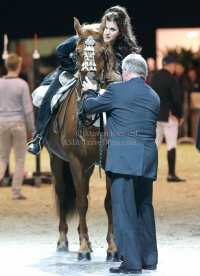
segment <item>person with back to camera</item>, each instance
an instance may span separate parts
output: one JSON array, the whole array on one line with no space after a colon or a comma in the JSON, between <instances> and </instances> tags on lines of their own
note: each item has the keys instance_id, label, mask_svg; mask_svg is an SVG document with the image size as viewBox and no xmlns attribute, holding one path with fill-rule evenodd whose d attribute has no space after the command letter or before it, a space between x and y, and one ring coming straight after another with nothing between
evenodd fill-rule
<instances>
[{"instance_id":1,"label":"person with back to camera","mask_svg":"<svg viewBox=\"0 0 200 276\"><path fill-rule=\"evenodd\" d=\"M188 69L187 73L189 80L189 85L188 89L189 93L194 92L200 92L200 76L198 76L197 69L193 67L192 67Z\"/></svg>"},{"instance_id":2,"label":"person with back to camera","mask_svg":"<svg viewBox=\"0 0 200 276\"><path fill-rule=\"evenodd\" d=\"M180 178L176 175L175 170L176 156L176 152L178 133L178 126L182 125L184 120L183 115L182 104L180 95L179 86L176 77L174 76L176 60L173 56L167 55L169 56L164 57L162 62L163 68L154 73L151 78L150 83L151 87L156 91L160 98L161 102L160 112L158 120L157 128L156 143L159 149L165 135L168 152L167 156L168 160L168 173L167 182L178 182L185 181L185 179Z\"/></svg>"},{"instance_id":3,"label":"person with back to camera","mask_svg":"<svg viewBox=\"0 0 200 276\"><path fill-rule=\"evenodd\" d=\"M27 138L27 132L28 130L28 140L32 139L34 130L34 117L32 111L33 111L28 84L23 80L18 77L21 69L22 58L15 54L10 54L5 61L5 66L8 71L7 75L0 79L0 181L2 181L5 174L9 159L10 150L12 146L14 147L15 159L15 168L12 183L12 198L21 200L26 199L21 193L21 188L23 180ZM27 130L26 132L26 127L25 120L27 123ZM24 120L24 115L26 117Z\"/></svg>"},{"instance_id":4,"label":"person with back to camera","mask_svg":"<svg viewBox=\"0 0 200 276\"><path fill-rule=\"evenodd\" d=\"M118 62L118 72L111 71L106 74L106 79L108 83L116 81L121 81L122 79L121 75L122 71L121 66L122 59L129 54L134 52L139 54L140 48L137 44L136 38L133 33L130 21L130 18L125 8L119 6L115 6L108 9L103 15L102 20L106 20L106 26L104 30L104 38L105 42L109 42L111 44ZM72 74L75 74L77 70L75 61L72 54L75 50L78 37L77 35L67 40L57 47L56 52L61 66L59 67L55 77L45 95L39 111L36 126L36 130L34 136L34 140L28 144L27 150L31 153L35 155L39 153L44 145L45 145L48 133L47 128L52 115L50 107L51 100L54 95L61 86L59 79L60 74L64 71L66 71ZM51 73L49 78L48 75L46 79L42 84L50 84L52 77Z\"/></svg>"},{"instance_id":5,"label":"person with back to camera","mask_svg":"<svg viewBox=\"0 0 200 276\"><path fill-rule=\"evenodd\" d=\"M97 86L92 84L87 78L83 84L82 107L85 112L90 114L106 112L107 120L108 146L105 171L111 180L111 193L114 233L118 255L122 262L120 267L110 269L110 273L138 274L142 274L142 269L153 270L157 269L158 254L157 249L154 213L152 204L153 182L157 178L158 155L157 147L155 142L156 136L156 127L160 106L160 99L156 92L149 86L145 82L148 72L146 61L138 54L130 54L124 59L122 64L123 72L122 74L123 82L115 82L109 85L103 94L96 98L93 96Z\"/></svg>"}]
</instances>

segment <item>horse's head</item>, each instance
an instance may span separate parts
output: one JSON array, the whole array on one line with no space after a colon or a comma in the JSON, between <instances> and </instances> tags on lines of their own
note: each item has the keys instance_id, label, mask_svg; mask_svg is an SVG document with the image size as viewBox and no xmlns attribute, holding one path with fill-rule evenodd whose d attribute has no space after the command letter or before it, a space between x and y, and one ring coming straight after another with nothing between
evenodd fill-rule
<instances>
[{"instance_id":1,"label":"horse's head","mask_svg":"<svg viewBox=\"0 0 200 276\"><path fill-rule=\"evenodd\" d=\"M103 40L103 31L105 27L105 21L100 24L94 23L96 24L85 24L81 26L77 18L74 18L74 26L77 33L79 37L76 48L77 58L77 63L79 75L80 83L84 80L86 75L90 79L95 83L102 84L104 80L105 73L109 70L115 70L116 63L114 54L110 45Z\"/></svg>"}]
</instances>

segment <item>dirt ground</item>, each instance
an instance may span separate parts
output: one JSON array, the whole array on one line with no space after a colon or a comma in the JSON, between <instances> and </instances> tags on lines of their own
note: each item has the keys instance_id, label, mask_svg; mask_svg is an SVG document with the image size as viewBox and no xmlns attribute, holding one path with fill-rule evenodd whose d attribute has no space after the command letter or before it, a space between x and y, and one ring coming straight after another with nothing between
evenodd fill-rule
<instances>
[{"instance_id":1,"label":"dirt ground","mask_svg":"<svg viewBox=\"0 0 200 276\"><path fill-rule=\"evenodd\" d=\"M200 254L200 155L196 150L194 145L188 145L179 145L177 151L177 174L181 177L186 178L186 182L182 183L169 183L166 181L167 171L166 146L162 145L159 151L159 162L158 179L154 184L154 206L156 219L158 247L162 256L159 263L164 267L164 261L163 256L167 255L169 259L177 258L177 255L171 256L177 251L180 257L181 252L185 252L184 258L183 256L179 263L187 262L187 251L189 257L188 262L194 259L192 253ZM38 249L55 252L58 235L58 218L56 212L53 185L43 184L40 188L24 185L21 192L28 198L26 201L13 201L11 198L11 188L0 188L0 252L1 256L6 252L16 251L16 247L20 251L29 248L28 252L33 251ZM87 218L90 239L94 248L106 253L107 245L106 241L107 223L107 217L103 206L103 202L105 195L105 178L99 179L98 169L96 168L90 182L89 207ZM68 234L70 250L77 251L79 246L78 234L76 229L78 225L78 219L74 218L69 223L69 234ZM49 171L49 159L47 151L43 149L41 157L41 166L43 171ZM25 170L30 172L34 170L35 166L35 157L27 154ZM10 170L13 171L14 161L14 157L12 152L10 162ZM168 272L161 269L158 275L176 275ZM83 274L86 275L101 275L99 274ZM200 275L200 271L198 273L192 275ZM45 275L47 274L35 274L33 275ZM3 276L11 275L5 273ZM57 275L66 275L64 274L54 274Z\"/></svg>"}]
</instances>

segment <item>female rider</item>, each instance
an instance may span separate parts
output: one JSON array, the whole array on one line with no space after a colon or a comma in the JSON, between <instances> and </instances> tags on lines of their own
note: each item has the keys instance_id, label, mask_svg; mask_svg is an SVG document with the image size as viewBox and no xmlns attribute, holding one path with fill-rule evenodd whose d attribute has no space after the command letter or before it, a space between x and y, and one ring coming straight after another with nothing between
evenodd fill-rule
<instances>
[{"instance_id":1,"label":"female rider","mask_svg":"<svg viewBox=\"0 0 200 276\"><path fill-rule=\"evenodd\" d=\"M50 77L47 76L44 81L41 85L49 83L54 76L54 79L51 84L44 97L41 105L39 111L36 124L36 130L34 134L34 140L28 143L27 150L34 155L38 154L41 150L46 141L48 133L47 128L52 115L50 105L52 98L56 92L61 86L59 79L60 74L64 71L70 72L71 74L75 74L77 70L75 62L73 58L70 54L75 51L78 35L76 35L67 40L57 47L56 52L61 66L57 69L56 74L50 74ZM121 73L122 75L121 62L125 56L131 53L140 53L140 48L137 44L136 38L133 33L130 21L130 18L126 11L126 9L120 6L115 6L108 9L103 15L102 20L106 19L106 26L104 30L104 40L110 43L117 59L118 63L119 72L110 71L106 74L106 78L107 82L122 81Z\"/></svg>"}]
</instances>

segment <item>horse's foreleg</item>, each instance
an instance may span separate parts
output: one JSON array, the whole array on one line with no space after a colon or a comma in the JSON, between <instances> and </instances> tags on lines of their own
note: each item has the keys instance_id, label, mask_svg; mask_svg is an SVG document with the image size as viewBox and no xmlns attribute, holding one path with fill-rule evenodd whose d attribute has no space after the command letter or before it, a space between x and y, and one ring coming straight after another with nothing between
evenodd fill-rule
<instances>
[{"instance_id":1,"label":"horse's foreleg","mask_svg":"<svg viewBox=\"0 0 200 276\"><path fill-rule=\"evenodd\" d=\"M95 166L93 166L86 172L85 173L85 186L87 197L89 193L89 184L90 178L93 173ZM89 239L89 236L88 238L88 246L91 252L93 252L92 247L92 245Z\"/></svg>"},{"instance_id":2,"label":"horse's foreleg","mask_svg":"<svg viewBox=\"0 0 200 276\"><path fill-rule=\"evenodd\" d=\"M85 186L85 184L87 177L83 172L83 167L82 169L81 162L74 156L70 158L70 166L76 190L76 204L79 215L79 224L78 231L79 233L80 247L78 251L78 259L80 260L87 259L85 260L90 260L91 258L90 254L90 250L88 246L89 239L88 234L88 230L86 222L86 215L88 208L88 198L87 200L88 187Z\"/></svg>"},{"instance_id":3,"label":"horse's foreleg","mask_svg":"<svg viewBox=\"0 0 200 276\"><path fill-rule=\"evenodd\" d=\"M67 236L68 230L68 226L66 222L67 215L67 211L65 205L65 189L64 189L57 186L55 188L57 197L58 199L57 206L59 214L60 219L59 224L59 233L60 233L57 245L57 250L60 251L68 251L68 241Z\"/></svg>"},{"instance_id":4,"label":"horse's foreleg","mask_svg":"<svg viewBox=\"0 0 200 276\"><path fill-rule=\"evenodd\" d=\"M114 240L114 234L112 220L112 205L111 201L110 184L110 180L107 175L106 178L106 187L107 191L104 203L105 208L108 218L108 227L107 240L108 244L107 255L107 261L118 261L118 258L116 246Z\"/></svg>"},{"instance_id":5,"label":"horse's foreleg","mask_svg":"<svg viewBox=\"0 0 200 276\"><path fill-rule=\"evenodd\" d=\"M59 226L59 230L60 234L57 245L57 250L62 251L68 251L68 241L67 237L68 227L66 220L68 214L72 213L72 209L75 210L75 201L76 195L74 195L75 191L75 189L73 194L73 182L69 166L69 164L61 159L54 155L52 155L51 162L51 169L55 179L55 190L57 198L57 207L60 218Z\"/></svg>"}]
</instances>

